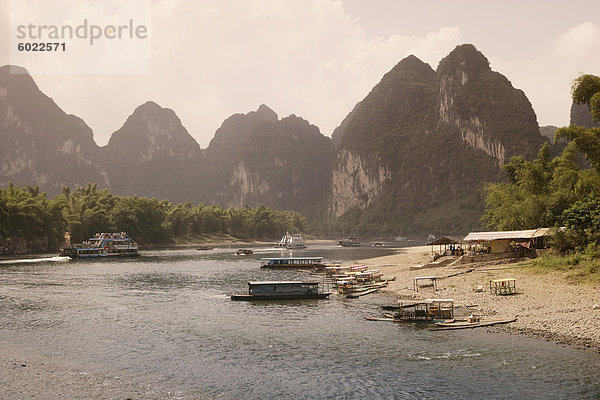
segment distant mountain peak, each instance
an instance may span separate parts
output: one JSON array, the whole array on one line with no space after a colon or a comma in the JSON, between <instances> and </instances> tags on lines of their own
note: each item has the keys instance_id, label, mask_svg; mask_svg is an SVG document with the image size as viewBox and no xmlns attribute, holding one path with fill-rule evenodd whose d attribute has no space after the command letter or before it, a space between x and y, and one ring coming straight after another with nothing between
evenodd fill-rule
<instances>
[{"instance_id":1,"label":"distant mountain peak","mask_svg":"<svg viewBox=\"0 0 600 400\"><path fill-rule=\"evenodd\" d=\"M153 101L146 101L146 102L139 106L138 106L134 112L140 110L138 111L153 110L161 110L164 108L161 106Z\"/></svg>"},{"instance_id":2,"label":"distant mountain peak","mask_svg":"<svg viewBox=\"0 0 600 400\"><path fill-rule=\"evenodd\" d=\"M414 55L410 55L402 59L396 66L396 68L400 67L404 69L421 68L425 66L431 67L426 63Z\"/></svg>"},{"instance_id":3,"label":"distant mountain peak","mask_svg":"<svg viewBox=\"0 0 600 400\"><path fill-rule=\"evenodd\" d=\"M0 67L0 85L7 87L9 86L18 91L39 91L38 87L33 79L25 68L14 65L5 65Z\"/></svg>"},{"instance_id":4,"label":"distant mountain peak","mask_svg":"<svg viewBox=\"0 0 600 400\"><path fill-rule=\"evenodd\" d=\"M0 66L0 74L21 75L30 75L28 71L23 67L15 65L9 65L11 64L8 65Z\"/></svg>"},{"instance_id":5,"label":"distant mountain peak","mask_svg":"<svg viewBox=\"0 0 600 400\"><path fill-rule=\"evenodd\" d=\"M440 62L437 71L439 74L454 73L459 70L462 70L472 74L487 70L490 70L489 62L487 58L471 44L464 44L458 46L453 50L444 58Z\"/></svg>"},{"instance_id":6,"label":"distant mountain peak","mask_svg":"<svg viewBox=\"0 0 600 400\"><path fill-rule=\"evenodd\" d=\"M390 78L395 79L397 75L408 72L412 75L409 79L427 80L431 79L435 76L435 72L430 65L424 62L417 57L413 55L409 55L396 64L384 77L382 81L386 80L386 78Z\"/></svg>"},{"instance_id":7,"label":"distant mountain peak","mask_svg":"<svg viewBox=\"0 0 600 400\"><path fill-rule=\"evenodd\" d=\"M119 159L132 159L142 162L158 159L178 158L184 160L194 157L199 151L199 145L187 131L174 111L168 108L164 108L152 101L147 101L135 109L121 128L112 135L106 148L108 152Z\"/></svg>"},{"instance_id":8,"label":"distant mountain peak","mask_svg":"<svg viewBox=\"0 0 600 400\"><path fill-rule=\"evenodd\" d=\"M257 110L253 112L251 112L247 115L254 114L255 114L263 119L268 120L278 120L278 116L276 112L271 109L271 108L264 104L261 104Z\"/></svg>"},{"instance_id":9,"label":"distant mountain peak","mask_svg":"<svg viewBox=\"0 0 600 400\"><path fill-rule=\"evenodd\" d=\"M141 105L136 108L130 118L138 118L158 120L168 120L172 119L179 123L181 123L177 115L172 109L163 107L157 103L153 101L147 101Z\"/></svg>"}]
</instances>

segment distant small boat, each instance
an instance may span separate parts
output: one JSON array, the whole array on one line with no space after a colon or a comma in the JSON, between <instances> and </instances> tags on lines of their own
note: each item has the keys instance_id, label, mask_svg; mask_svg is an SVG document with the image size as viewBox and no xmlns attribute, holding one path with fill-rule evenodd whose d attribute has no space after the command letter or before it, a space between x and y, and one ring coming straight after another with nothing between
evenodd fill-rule
<instances>
[{"instance_id":1,"label":"distant small boat","mask_svg":"<svg viewBox=\"0 0 600 400\"><path fill-rule=\"evenodd\" d=\"M397 236L393 239L396 241L407 241L407 237L401 236Z\"/></svg>"},{"instance_id":2,"label":"distant small boat","mask_svg":"<svg viewBox=\"0 0 600 400\"><path fill-rule=\"evenodd\" d=\"M254 253L253 250L249 249L240 249L236 251L236 255L252 255Z\"/></svg>"},{"instance_id":3,"label":"distant small boat","mask_svg":"<svg viewBox=\"0 0 600 400\"><path fill-rule=\"evenodd\" d=\"M207 246L200 246L195 249L197 250L213 250L214 248L215 247Z\"/></svg>"},{"instance_id":4,"label":"distant small boat","mask_svg":"<svg viewBox=\"0 0 600 400\"><path fill-rule=\"evenodd\" d=\"M373 245L371 246L376 247L382 247L385 245L381 242L375 242L371 244Z\"/></svg>"},{"instance_id":5,"label":"distant small boat","mask_svg":"<svg viewBox=\"0 0 600 400\"><path fill-rule=\"evenodd\" d=\"M338 241L338 245L344 247L357 247L362 246L358 237L349 237L342 240Z\"/></svg>"},{"instance_id":6,"label":"distant small boat","mask_svg":"<svg viewBox=\"0 0 600 400\"><path fill-rule=\"evenodd\" d=\"M256 282L248 282L248 294L241 294L231 295L231 300L286 300L309 299L323 299L328 297L331 293L326 293L319 291L319 281L260 281Z\"/></svg>"}]
</instances>

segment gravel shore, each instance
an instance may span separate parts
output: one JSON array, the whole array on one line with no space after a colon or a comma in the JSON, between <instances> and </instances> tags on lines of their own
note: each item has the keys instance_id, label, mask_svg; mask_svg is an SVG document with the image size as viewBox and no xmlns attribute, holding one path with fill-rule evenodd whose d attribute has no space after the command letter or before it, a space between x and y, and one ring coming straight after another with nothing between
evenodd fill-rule
<instances>
[{"instance_id":1,"label":"gravel shore","mask_svg":"<svg viewBox=\"0 0 600 400\"><path fill-rule=\"evenodd\" d=\"M402 249L398 254L358 261L356 262L380 268L385 276L395 275L396 280L391 282L382 292L395 299L452 298L455 302L455 306L483 317L503 318L518 317L516 322L489 329L494 330L500 329L512 333L524 334L578 347L590 347L600 352L600 298L597 287L567 283L559 274L539 275L527 272L515 262L493 262L411 270L410 267L426 264L431 258L430 247L421 246ZM501 278L516 278L517 294L508 296L498 296L490 294L488 281ZM438 292L431 287L420 288L418 293L414 290L413 277L428 276L446 277L438 281Z\"/></svg>"}]
</instances>

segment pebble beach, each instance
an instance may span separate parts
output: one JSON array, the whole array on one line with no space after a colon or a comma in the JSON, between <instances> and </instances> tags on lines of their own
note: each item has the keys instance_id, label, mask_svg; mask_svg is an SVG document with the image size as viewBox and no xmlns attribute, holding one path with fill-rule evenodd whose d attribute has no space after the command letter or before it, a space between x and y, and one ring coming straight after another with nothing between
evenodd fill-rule
<instances>
[{"instance_id":1,"label":"pebble beach","mask_svg":"<svg viewBox=\"0 0 600 400\"><path fill-rule=\"evenodd\" d=\"M517 318L516 322L487 329L523 334L577 347L588 347L600 352L600 299L597 286L570 284L557 274L538 275L528 272L522 268L523 263L501 261L458 265L435 268L411 269L428 263L431 259L431 248L427 246L418 246L405 248L392 255L356 261L380 269L384 276L395 276L395 281L391 281L388 286L380 291L396 301L403 299L448 298L454 299L455 307L484 318ZM506 296L491 295L489 288L489 280L511 278L516 280L517 294ZM422 276L445 277L438 280L438 291L431 287L423 287L415 292L413 278Z\"/></svg>"}]
</instances>

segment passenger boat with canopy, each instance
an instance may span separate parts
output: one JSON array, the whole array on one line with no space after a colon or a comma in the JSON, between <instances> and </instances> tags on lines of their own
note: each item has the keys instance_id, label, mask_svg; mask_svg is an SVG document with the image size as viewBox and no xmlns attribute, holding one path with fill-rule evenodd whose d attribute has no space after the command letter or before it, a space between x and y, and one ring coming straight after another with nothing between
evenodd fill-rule
<instances>
[{"instance_id":1,"label":"passenger boat with canopy","mask_svg":"<svg viewBox=\"0 0 600 400\"><path fill-rule=\"evenodd\" d=\"M309 299L323 299L328 297L332 293L327 293L320 291L319 281L257 281L253 282L248 282L248 294L236 294L231 296L231 300L286 300Z\"/></svg>"},{"instance_id":2,"label":"passenger boat with canopy","mask_svg":"<svg viewBox=\"0 0 600 400\"><path fill-rule=\"evenodd\" d=\"M132 257L139 256L138 245L124 232L118 233L97 233L91 238L81 244L75 244L69 245L61 249L60 255L69 257L73 259L121 257Z\"/></svg>"},{"instance_id":3,"label":"passenger boat with canopy","mask_svg":"<svg viewBox=\"0 0 600 400\"><path fill-rule=\"evenodd\" d=\"M262 263L261 268L325 268L323 257L282 257L278 258L262 258Z\"/></svg>"}]
</instances>

